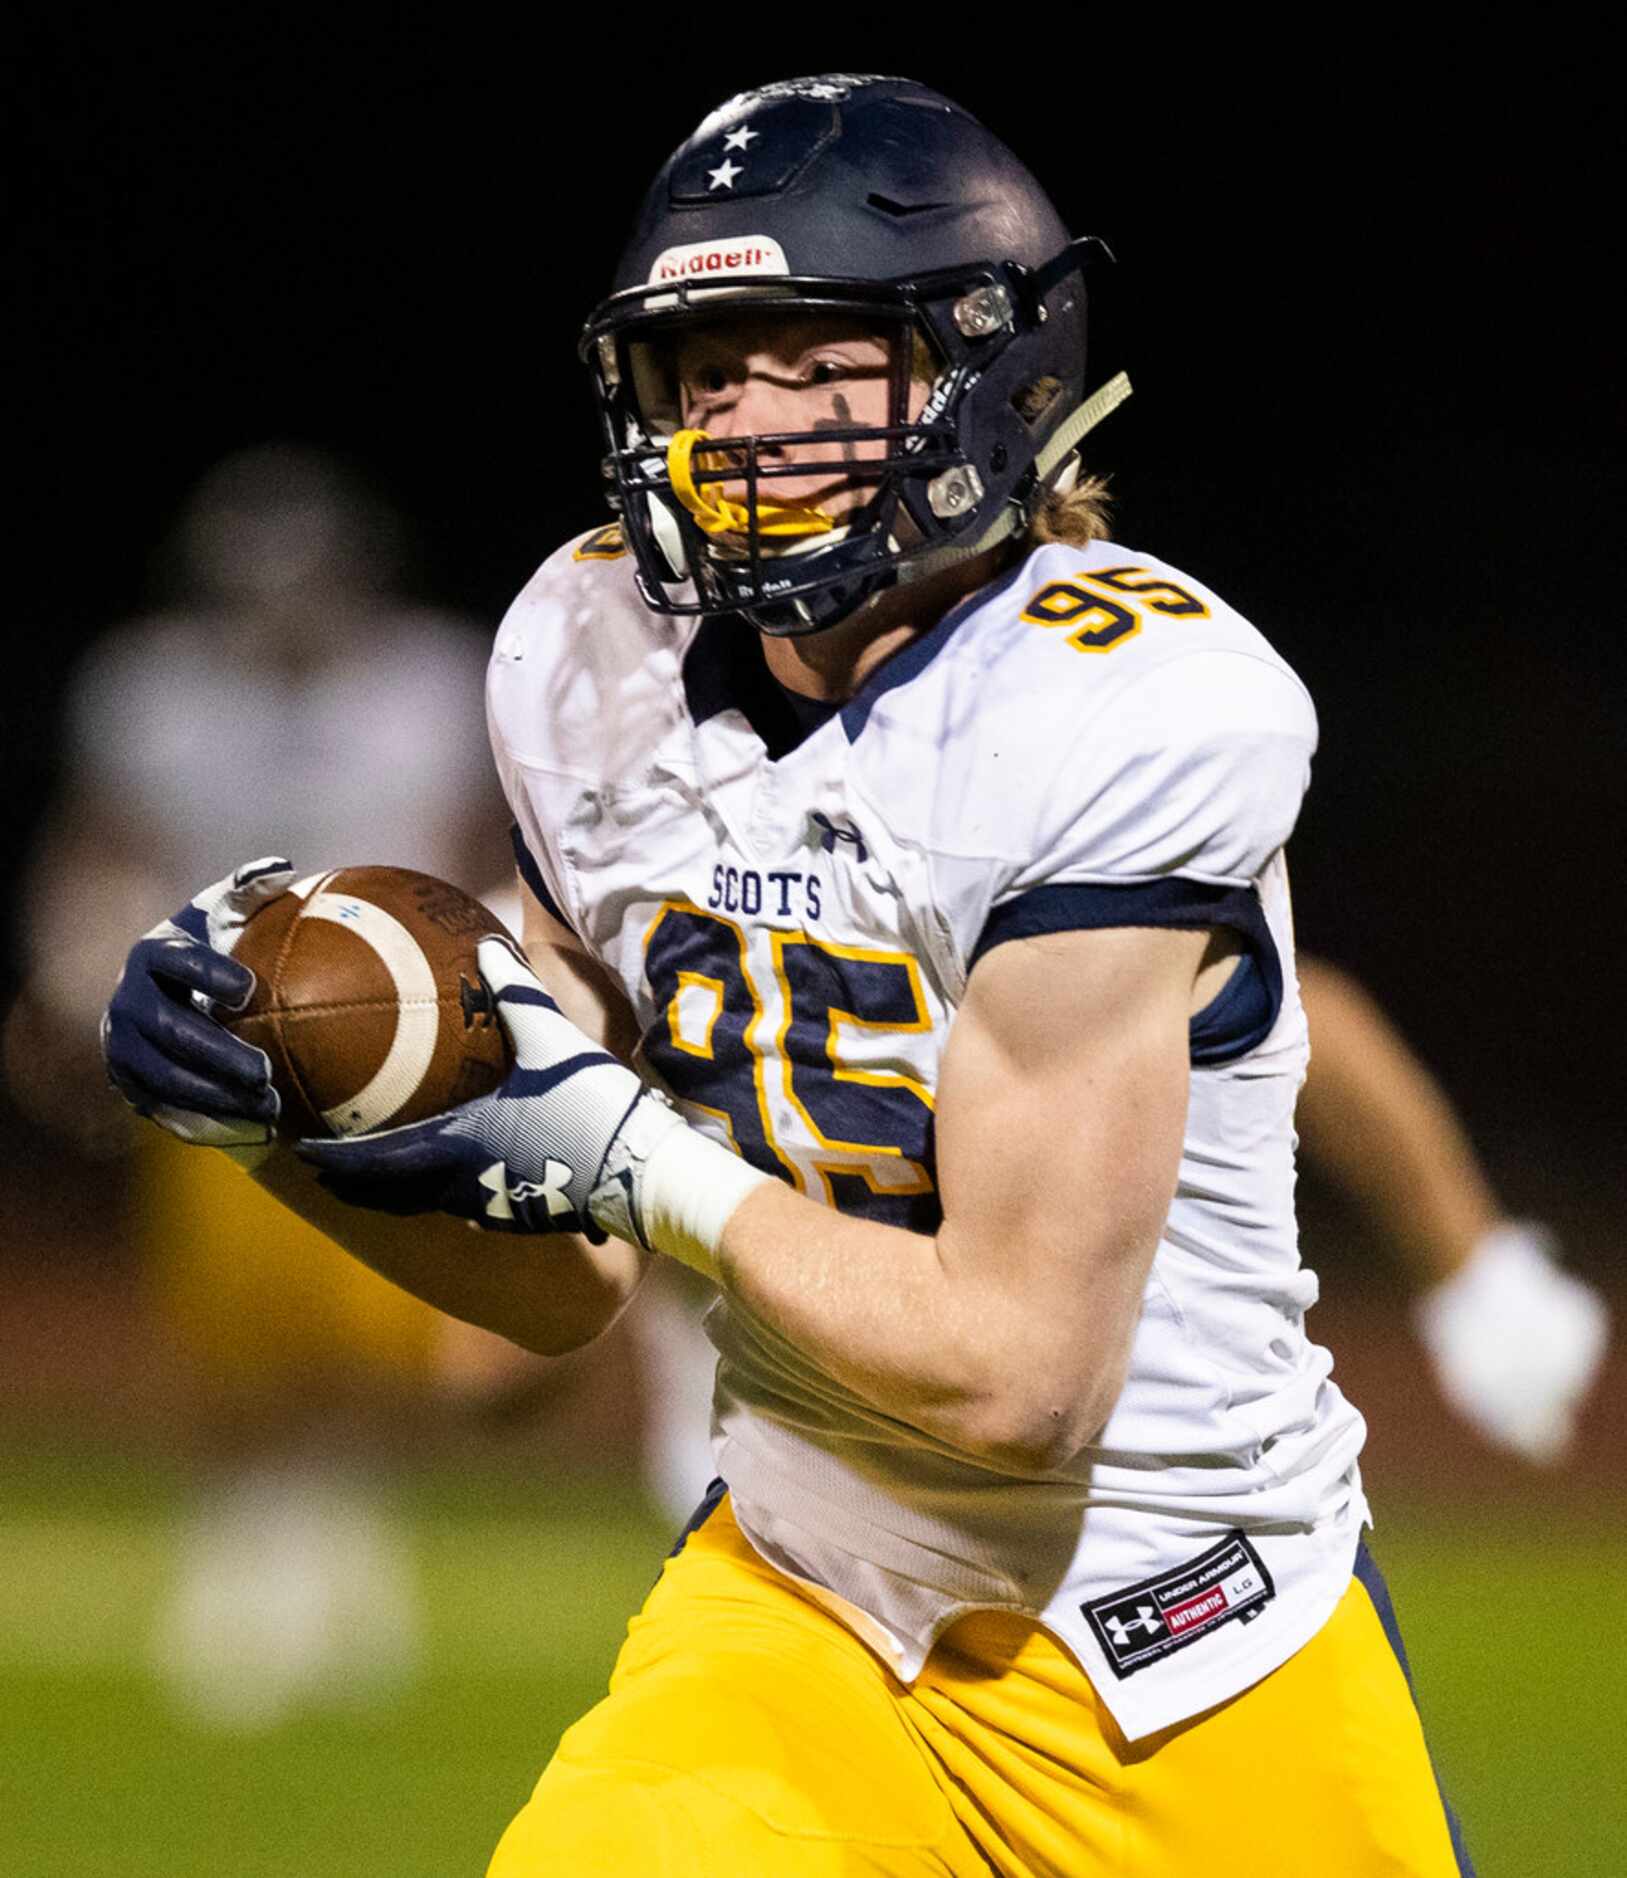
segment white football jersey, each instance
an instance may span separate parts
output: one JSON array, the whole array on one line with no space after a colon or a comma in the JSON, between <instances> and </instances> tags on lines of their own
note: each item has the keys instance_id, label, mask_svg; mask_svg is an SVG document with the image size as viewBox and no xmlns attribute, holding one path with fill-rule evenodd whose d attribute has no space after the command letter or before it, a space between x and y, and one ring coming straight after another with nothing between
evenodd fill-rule
<instances>
[{"instance_id":1,"label":"white football jersey","mask_svg":"<svg viewBox=\"0 0 1627 1878\"><path fill-rule=\"evenodd\" d=\"M534 887L623 986L642 1026L642 1067L676 1096L695 1125L817 1200L905 1229L936 1229L933 1097L948 1032L980 951L1033 933L1102 925L1228 925L1245 935L1248 962L1192 1027L1191 1093L1178 1187L1148 1279L1123 1394L1097 1441L1044 1479L1008 1477L870 1406L731 1298L714 1307L716 1455L740 1524L766 1559L804 1582L908 1680L957 1614L990 1605L1035 1612L1073 1651L1130 1739L1220 1702L1278 1666L1318 1630L1347 1586L1365 1509L1356 1462L1365 1430L1303 1326L1318 1285L1297 1257L1292 1115L1307 1056L1282 849L1298 815L1316 735L1305 689L1257 631L1203 586L1152 557L1111 543L1043 547L896 656L834 717L801 735L748 626L660 617L644 606L614 532L601 530L546 562L500 628L488 689L493 744Z\"/></svg>"}]
</instances>

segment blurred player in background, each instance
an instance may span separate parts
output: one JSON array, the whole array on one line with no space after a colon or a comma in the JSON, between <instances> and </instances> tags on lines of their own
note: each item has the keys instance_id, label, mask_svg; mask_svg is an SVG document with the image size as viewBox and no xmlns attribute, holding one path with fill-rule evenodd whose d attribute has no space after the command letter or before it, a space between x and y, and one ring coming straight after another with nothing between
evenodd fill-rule
<instances>
[{"instance_id":1,"label":"blurred player in background","mask_svg":"<svg viewBox=\"0 0 1627 1878\"><path fill-rule=\"evenodd\" d=\"M156 614L110 631L85 657L69 693L65 793L50 815L26 893L28 980L6 1031L7 1077L15 1099L95 1152L117 1152L131 1140L128 1111L95 1093L97 979L118 968L130 922L151 923L226 857L288 839L317 866L366 859L412 866L479 888L499 875L506 823L483 752L481 634L401 597L398 524L382 501L324 454L283 444L231 455L207 474L188 499L169 546L172 601ZM303 1702L368 1700L411 1672L417 1650L415 1593L373 1452L386 1416L425 1388L442 1360L445 1319L343 1255L217 1156L190 1154L157 1130L139 1129L131 1222L209 1466L154 1648L155 1666L197 1717L242 1726L270 1723Z\"/></svg>"}]
</instances>

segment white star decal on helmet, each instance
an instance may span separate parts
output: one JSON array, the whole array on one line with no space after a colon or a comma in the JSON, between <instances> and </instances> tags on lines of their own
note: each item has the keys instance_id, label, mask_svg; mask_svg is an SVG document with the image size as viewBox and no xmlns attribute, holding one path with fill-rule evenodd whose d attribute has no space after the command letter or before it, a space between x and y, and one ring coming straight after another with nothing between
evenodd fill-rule
<instances>
[{"instance_id":1,"label":"white star decal on helmet","mask_svg":"<svg viewBox=\"0 0 1627 1878\"><path fill-rule=\"evenodd\" d=\"M736 165L726 157L724 164L717 168L708 172L709 178L709 192L718 188L732 188L736 177L743 172L741 166Z\"/></svg>"},{"instance_id":2,"label":"white star decal on helmet","mask_svg":"<svg viewBox=\"0 0 1627 1878\"><path fill-rule=\"evenodd\" d=\"M737 149L745 152L751 142L761 135L747 126L741 126L727 135L724 145L725 152Z\"/></svg>"}]
</instances>

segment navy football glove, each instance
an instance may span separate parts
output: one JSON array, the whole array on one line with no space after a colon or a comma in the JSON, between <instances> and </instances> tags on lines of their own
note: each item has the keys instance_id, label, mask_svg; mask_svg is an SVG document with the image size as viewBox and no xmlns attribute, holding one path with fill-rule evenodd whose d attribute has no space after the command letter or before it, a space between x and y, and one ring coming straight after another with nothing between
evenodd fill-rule
<instances>
[{"instance_id":1,"label":"navy football glove","mask_svg":"<svg viewBox=\"0 0 1627 1878\"><path fill-rule=\"evenodd\" d=\"M499 1089L437 1117L371 1135L299 1142L297 1151L320 1170L321 1185L348 1203L397 1215L444 1211L485 1229L521 1233L582 1232L598 1243L610 1232L646 1244L637 1209L637 1173L658 1139L686 1124L668 1101L571 1023L516 950L504 939L488 938L478 948L479 967L514 1052L515 1065Z\"/></svg>"},{"instance_id":2,"label":"navy football glove","mask_svg":"<svg viewBox=\"0 0 1627 1878\"><path fill-rule=\"evenodd\" d=\"M289 887L295 875L287 860L270 858L250 862L203 892L132 947L101 1024L102 1048L110 1080L133 1108L185 1142L223 1148L250 1162L269 1149L279 1108L266 1053L231 1035L210 1015L215 1006L240 1010L254 992L254 974L229 956L250 916Z\"/></svg>"}]
</instances>

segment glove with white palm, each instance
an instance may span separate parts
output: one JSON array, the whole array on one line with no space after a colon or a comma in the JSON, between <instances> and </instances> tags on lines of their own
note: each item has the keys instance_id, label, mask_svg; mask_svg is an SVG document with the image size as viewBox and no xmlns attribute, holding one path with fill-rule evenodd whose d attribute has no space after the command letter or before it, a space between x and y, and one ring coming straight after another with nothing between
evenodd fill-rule
<instances>
[{"instance_id":1,"label":"glove with white palm","mask_svg":"<svg viewBox=\"0 0 1627 1878\"><path fill-rule=\"evenodd\" d=\"M443 1211L487 1230L539 1234L578 1231L599 1242L608 1234L698 1262L687 1232L666 1229L668 1215L701 1216L700 1230L721 1232L722 1218L711 1217L765 1177L691 1129L670 1101L573 1025L509 941L489 937L478 948L479 967L514 1053L514 1066L498 1090L437 1117L380 1133L332 1141L302 1140L297 1151L318 1169L321 1185L348 1203L399 1215ZM652 1184L650 1167L659 1152L661 1172Z\"/></svg>"},{"instance_id":2,"label":"glove with white palm","mask_svg":"<svg viewBox=\"0 0 1627 1878\"><path fill-rule=\"evenodd\" d=\"M1560 1269L1551 1235L1534 1225L1505 1221L1482 1238L1461 1270L1423 1295L1415 1307L1415 1322L1445 1398L1488 1439L1540 1465L1559 1461L1572 1441L1578 1410L1604 1359L1609 1333L1609 1310L1593 1287Z\"/></svg>"}]
</instances>

